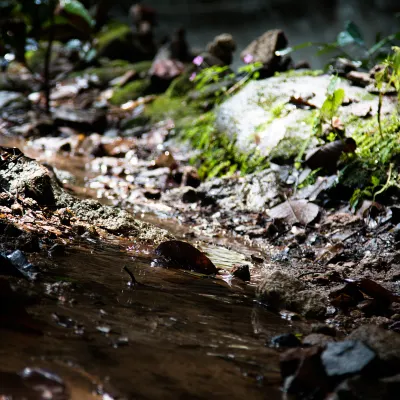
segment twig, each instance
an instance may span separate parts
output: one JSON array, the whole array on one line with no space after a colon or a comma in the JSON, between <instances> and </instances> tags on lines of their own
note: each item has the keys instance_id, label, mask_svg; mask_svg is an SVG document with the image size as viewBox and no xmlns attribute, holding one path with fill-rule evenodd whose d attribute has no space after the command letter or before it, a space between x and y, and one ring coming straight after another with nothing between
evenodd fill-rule
<instances>
[{"instance_id":1,"label":"twig","mask_svg":"<svg viewBox=\"0 0 400 400\"><path fill-rule=\"evenodd\" d=\"M133 274L128 268L126 265L123 268L123 270L130 276L131 280L130 285L132 286L139 285L137 286L141 285L136 279Z\"/></svg>"},{"instance_id":2,"label":"twig","mask_svg":"<svg viewBox=\"0 0 400 400\"><path fill-rule=\"evenodd\" d=\"M50 69L52 50L53 43L54 39L55 23L55 14L54 16L55 10L50 6L50 13L51 11L50 20L48 43L45 55L44 64L44 85L46 113L50 115L50 98L51 90L50 73Z\"/></svg>"}]
</instances>

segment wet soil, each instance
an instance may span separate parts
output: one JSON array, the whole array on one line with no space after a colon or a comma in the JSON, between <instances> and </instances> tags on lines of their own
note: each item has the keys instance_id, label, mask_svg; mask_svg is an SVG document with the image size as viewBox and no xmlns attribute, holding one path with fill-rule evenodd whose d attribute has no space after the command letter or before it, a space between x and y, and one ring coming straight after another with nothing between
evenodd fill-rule
<instances>
[{"instance_id":1,"label":"wet soil","mask_svg":"<svg viewBox=\"0 0 400 400\"><path fill-rule=\"evenodd\" d=\"M208 255L215 265L228 273L234 265L250 265L251 283L246 284L223 273L215 278L153 266L154 246L111 236L95 237L87 234L68 242L64 256L49 258L40 253L29 257L29 261L41 267L36 282L28 283L12 278L12 286L19 293L29 294L30 301L26 308L30 317L28 327L34 326L34 332L25 325L2 329L1 355L6 361L3 371L19 371L26 367L42 367L59 374L64 380L73 399L228 398L281 399L279 363L279 352L268 346L272 337L284 333L310 333L310 320L306 323L300 315L286 310L272 312L257 300L256 289L267 271L280 271L302 281L309 289L326 297L349 279L369 278L380 281L395 294L398 290L399 262L393 232L393 223L386 213L374 218L369 215L352 215L348 208L321 211L319 219L305 228L273 226L259 214L246 211L226 211L213 205L149 199L138 197L137 201L126 201L119 197L121 179L113 173L103 174L109 158L79 156L45 151L11 139L2 138L0 145L20 147L26 155L58 169L57 176L66 189L81 198L96 198L105 204L123 206L138 218L168 230L177 238L190 242ZM343 334L362 324L369 323L389 327L399 308L365 309L356 305L345 311L336 303L330 306L326 321ZM124 265L132 272L140 285L132 285ZM341 300L340 289L332 300ZM147 185L157 185L157 181L150 178ZM142 169L148 172L148 159ZM139 190L147 190L145 182Z\"/></svg>"}]
</instances>

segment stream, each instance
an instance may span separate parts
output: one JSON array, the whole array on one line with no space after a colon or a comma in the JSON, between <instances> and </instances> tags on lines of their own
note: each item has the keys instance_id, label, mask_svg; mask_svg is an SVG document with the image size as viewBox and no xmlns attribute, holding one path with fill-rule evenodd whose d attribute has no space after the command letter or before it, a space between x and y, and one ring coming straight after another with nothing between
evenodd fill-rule
<instances>
[{"instance_id":1,"label":"stream","mask_svg":"<svg viewBox=\"0 0 400 400\"><path fill-rule=\"evenodd\" d=\"M61 376L70 392L70 399L210 399L281 399L280 389L279 354L266 345L273 336L290 331L296 332L296 322L288 321L273 313L255 300L256 273L251 284L196 275L179 270L166 269L152 266L152 248L112 237L107 240L86 237L74 240L73 245L67 247L66 255L47 260L37 259L42 271L34 285L21 284L31 294L32 304L26 308L40 332L33 332L3 330L0 351L4 369L14 371L29 367L45 368ZM80 197L89 197L95 195L84 187L85 177L84 159L41 154L24 147L26 155L69 171L76 177L76 185L81 187ZM240 262L254 250L238 243L238 252L228 250L221 245L230 240L222 238L219 243L192 243L205 252L218 267ZM184 238L190 228L160 218L155 215L144 215L145 220L166 228L178 238ZM139 284L132 285L124 266L132 272ZM12 145L3 138L3 145Z\"/></svg>"}]
</instances>

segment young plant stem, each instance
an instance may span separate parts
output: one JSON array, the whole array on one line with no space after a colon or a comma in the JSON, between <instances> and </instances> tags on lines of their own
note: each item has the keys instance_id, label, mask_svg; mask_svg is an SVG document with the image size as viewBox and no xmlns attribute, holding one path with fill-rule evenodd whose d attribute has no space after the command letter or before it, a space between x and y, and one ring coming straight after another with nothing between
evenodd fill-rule
<instances>
[{"instance_id":1,"label":"young plant stem","mask_svg":"<svg viewBox=\"0 0 400 400\"><path fill-rule=\"evenodd\" d=\"M380 90L378 102L377 117L378 124L380 136L381 136L381 139L383 139L383 134L382 127L381 118L382 100L383 94Z\"/></svg>"},{"instance_id":2,"label":"young plant stem","mask_svg":"<svg viewBox=\"0 0 400 400\"><path fill-rule=\"evenodd\" d=\"M54 38L55 23L54 16L54 8L50 6L50 19L49 34L47 47L45 55L44 66L44 85L45 103L46 113L50 115L50 102L51 88L50 69L52 49Z\"/></svg>"}]
</instances>

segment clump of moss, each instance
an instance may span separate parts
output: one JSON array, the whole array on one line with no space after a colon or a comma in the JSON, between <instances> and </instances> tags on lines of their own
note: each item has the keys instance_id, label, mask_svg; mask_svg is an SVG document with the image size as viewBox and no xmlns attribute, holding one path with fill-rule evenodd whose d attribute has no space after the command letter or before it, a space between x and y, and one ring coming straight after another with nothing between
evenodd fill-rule
<instances>
[{"instance_id":1,"label":"clump of moss","mask_svg":"<svg viewBox=\"0 0 400 400\"><path fill-rule=\"evenodd\" d=\"M305 144L310 139L303 139L299 137L288 136L283 138L272 150L269 155L270 160L276 163L281 164L286 164L290 161L294 161L299 153L303 148Z\"/></svg>"},{"instance_id":2,"label":"clump of moss","mask_svg":"<svg viewBox=\"0 0 400 400\"><path fill-rule=\"evenodd\" d=\"M105 86L112 80L118 77L123 75L129 71L134 71L141 76L145 76L147 72L151 67L151 61L145 61L132 64L126 61L122 60L113 60L99 67L90 67L81 71L78 71L70 75L72 77L78 77L88 75L93 75L97 77L101 86Z\"/></svg>"},{"instance_id":3,"label":"clump of moss","mask_svg":"<svg viewBox=\"0 0 400 400\"><path fill-rule=\"evenodd\" d=\"M400 127L400 117L396 112L392 116L387 118L382 121L382 135L380 134L377 119L375 118L367 122L362 122L359 127L354 130L352 137L356 140L358 147L356 152L357 157L342 170L339 176L339 183L345 187L352 188L353 192L350 202L354 208L358 207L361 203L363 199L374 198L378 195L382 195L389 187L399 187L400 183L397 170L392 167L399 163L400 155L400 143L399 139Z\"/></svg>"},{"instance_id":4,"label":"clump of moss","mask_svg":"<svg viewBox=\"0 0 400 400\"><path fill-rule=\"evenodd\" d=\"M115 22L110 24L103 30L97 35L96 42L96 46L100 54L110 45L117 40L123 42L128 40L132 33L131 29L128 25L120 23Z\"/></svg>"},{"instance_id":5,"label":"clump of moss","mask_svg":"<svg viewBox=\"0 0 400 400\"><path fill-rule=\"evenodd\" d=\"M110 100L109 100L111 104L116 105L120 105L125 103L130 100L134 100L145 95L149 93L151 82L147 79L142 80L138 80L131 82L127 84L123 87L114 89L113 95Z\"/></svg>"},{"instance_id":6,"label":"clump of moss","mask_svg":"<svg viewBox=\"0 0 400 400\"><path fill-rule=\"evenodd\" d=\"M319 76L321 75L325 72L321 70L304 69L300 69L298 70L291 70L284 72L277 72L273 75L276 76L280 76L289 78L293 77L312 76Z\"/></svg>"},{"instance_id":7,"label":"clump of moss","mask_svg":"<svg viewBox=\"0 0 400 400\"><path fill-rule=\"evenodd\" d=\"M196 118L202 111L193 103L189 103L185 98L179 97L170 97L165 94L161 94L153 102L147 105L146 104L145 115L149 117L152 122L158 122L165 119L170 118L174 120L177 126L183 124L182 120L189 118Z\"/></svg>"},{"instance_id":8,"label":"clump of moss","mask_svg":"<svg viewBox=\"0 0 400 400\"><path fill-rule=\"evenodd\" d=\"M193 83L190 80L190 73L186 72L174 79L167 90L165 94L169 97L173 98L186 96L193 87Z\"/></svg>"},{"instance_id":9,"label":"clump of moss","mask_svg":"<svg viewBox=\"0 0 400 400\"><path fill-rule=\"evenodd\" d=\"M268 160L259 154L257 150L250 151L246 153L240 151L236 145L236 140L233 140L223 133L218 131L215 126L215 113L211 111L204 114L194 121L192 125L181 130L180 135L181 138L190 142L192 146L200 151L190 162L197 166L199 175L201 179L210 178L217 176L229 176L236 172L246 174L267 168L269 164Z\"/></svg>"}]
</instances>

